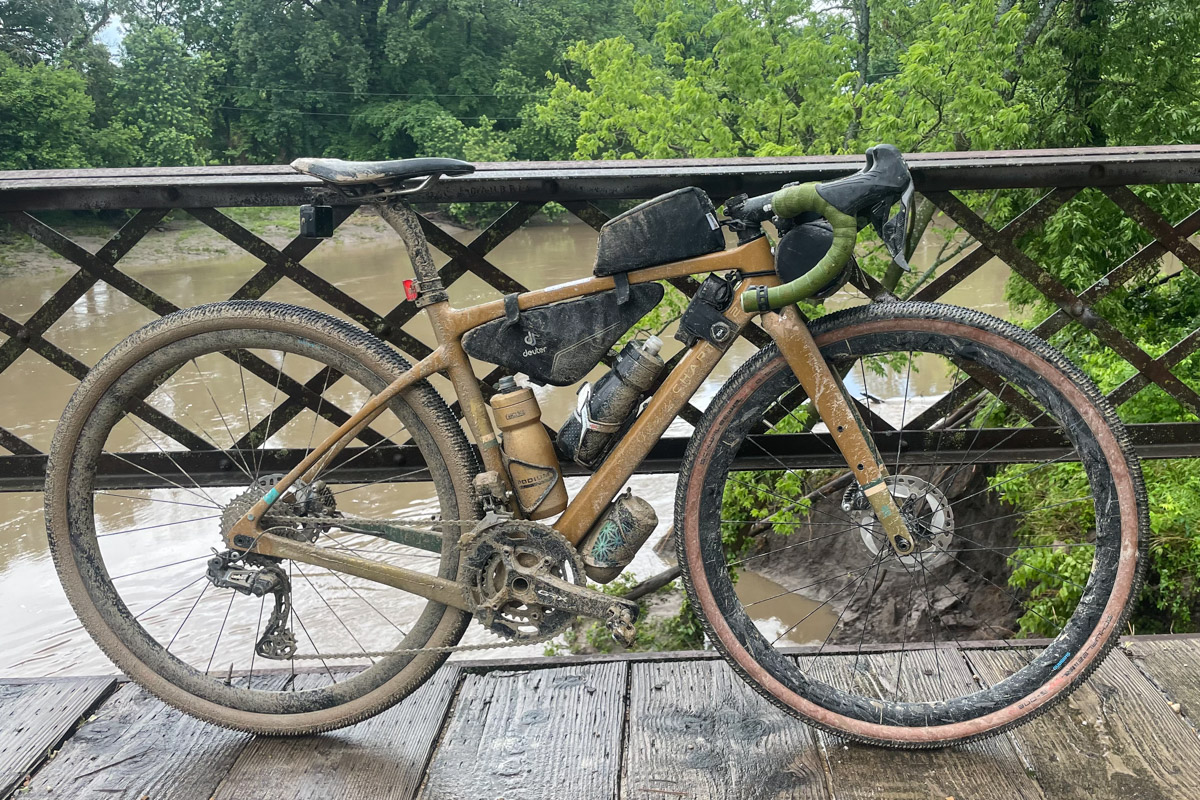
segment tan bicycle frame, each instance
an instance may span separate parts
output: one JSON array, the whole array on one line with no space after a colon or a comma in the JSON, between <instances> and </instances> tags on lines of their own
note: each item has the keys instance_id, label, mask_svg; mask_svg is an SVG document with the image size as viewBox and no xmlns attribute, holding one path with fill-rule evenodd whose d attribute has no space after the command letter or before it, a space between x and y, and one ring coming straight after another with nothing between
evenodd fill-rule
<instances>
[{"instance_id":1,"label":"tan bicycle frame","mask_svg":"<svg viewBox=\"0 0 1200 800\"><path fill-rule=\"evenodd\" d=\"M454 309L447 299L424 306L439 347L369 401L294 468L228 532L228 546L334 569L395 587L458 608L473 610L456 582L262 532L256 521L298 479L315 476L386 408L388 402L416 382L442 372L451 380L474 443L478 444L485 471L493 471L508 480L496 437L477 379L460 342L467 331L506 315L502 299L464 309ZM553 527L575 545L596 523L663 433L718 363L726 349L701 339L690 347L607 458L573 498ZM888 475L870 437L834 373L829 370L795 308L788 308L764 324L820 413L892 541L912 542L883 480ZM765 235L733 249L628 273L630 285L728 270L757 273L756 282L775 286L774 258ZM516 303L522 311L614 289L612 277L593 277L519 294ZM398 203L381 208L382 215L404 237L415 267L423 254L415 249L400 216L413 213ZM742 284L725 315L739 334L755 315L741 310Z\"/></svg>"}]
</instances>

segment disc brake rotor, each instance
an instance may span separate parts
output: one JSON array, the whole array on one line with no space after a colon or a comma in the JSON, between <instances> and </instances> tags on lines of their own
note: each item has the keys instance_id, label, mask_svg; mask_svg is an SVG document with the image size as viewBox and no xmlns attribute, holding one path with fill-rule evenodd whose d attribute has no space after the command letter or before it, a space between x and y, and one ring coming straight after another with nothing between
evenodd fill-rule
<instances>
[{"instance_id":1,"label":"disc brake rotor","mask_svg":"<svg viewBox=\"0 0 1200 800\"><path fill-rule=\"evenodd\" d=\"M921 567L931 569L951 559L949 550L953 541L954 519L950 504L943 492L931 483L915 475L889 475L884 481L900 509L916 543L914 552L905 556L898 556L892 552L886 535L865 498L858 502L861 491L856 485L847 491L842 508L848 513L851 522L858 525L863 544L873 557L886 550L882 565L885 569L908 572Z\"/></svg>"}]
</instances>

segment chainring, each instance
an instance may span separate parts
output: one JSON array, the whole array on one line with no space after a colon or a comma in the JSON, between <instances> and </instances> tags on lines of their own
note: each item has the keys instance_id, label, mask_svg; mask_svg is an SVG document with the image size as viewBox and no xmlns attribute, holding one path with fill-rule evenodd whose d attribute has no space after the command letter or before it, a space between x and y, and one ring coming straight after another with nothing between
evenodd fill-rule
<instances>
[{"instance_id":1,"label":"chainring","mask_svg":"<svg viewBox=\"0 0 1200 800\"><path fill-rule=\"evenodd\" d=\"M550 575L580 586L586 586L582 560L573 546L557 531L534 522L517 520L506 520L480 530L466 546L460 581L467 588L477 608L476 619L491 632L516 644L526 641L540 641L565 629L576 615L550 606L525 601L514 596L514 584L523 578L513 568L518 565L528 574Z\"/></svg>"}]
</instances>

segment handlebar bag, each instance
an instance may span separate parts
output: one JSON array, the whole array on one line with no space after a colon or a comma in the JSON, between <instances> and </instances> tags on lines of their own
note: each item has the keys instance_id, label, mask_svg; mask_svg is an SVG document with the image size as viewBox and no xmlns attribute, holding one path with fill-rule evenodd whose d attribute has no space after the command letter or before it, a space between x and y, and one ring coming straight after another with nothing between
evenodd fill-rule
<instances>
[{"instance_id":1,"label":"handlebar bag","mask_svg":"<svg viewBox=\"0 0 1200 800\"><path fill-rule=\"evenodd\" d=\"M524 373L537 383L564 386L581 381L626 332L662 300L665 289L660 283L649 282L629 286L629 298L619 303L615 289L581 298L521 311L516 311L515 294L505 300L510 313L506 317L486 323L468 332L462 339L463 349L474 358Z\"/></svg>"},{"instance_id":2,"label":"handlebar bag","mask_svg":"<svg viewBox=\"0 0 1200 800\"><path fill-rule=\"evenodd\" d=\"M716 218L715 208L709 196L697 187L686 187L662 195L639 205L609 220L600 230L594 274L601 277L677 261L723 250L726 241Z\"/></svg>"}]
</instances>

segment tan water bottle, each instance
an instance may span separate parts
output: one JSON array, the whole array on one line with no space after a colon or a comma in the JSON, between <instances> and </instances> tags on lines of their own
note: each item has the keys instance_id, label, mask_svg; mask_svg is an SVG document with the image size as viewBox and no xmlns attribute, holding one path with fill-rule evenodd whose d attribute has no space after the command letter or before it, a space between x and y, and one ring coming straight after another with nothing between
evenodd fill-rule
<instances>
[{"instance_id":1,"label":"tan water bottle","mask_svg":"<svg viewBox=\"0 0 1200 800\"><path fill-rule=\"evenodd\" d=\"M521 509L529 519L536 520L558 514L566 508L568 497L562 477L559 462L547 431L541 423L540 408L532 390L527 387L519 387L512 377L504 377L497 386L498 392L490 400L498 427L502 433L502 449L516 496Z\"/></svg>"}]
</instances>

